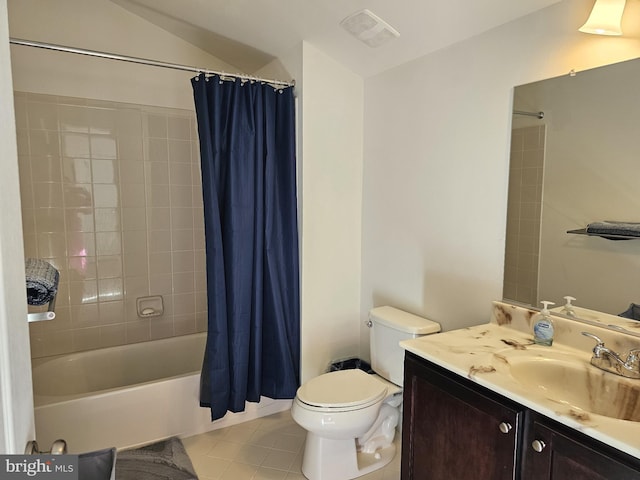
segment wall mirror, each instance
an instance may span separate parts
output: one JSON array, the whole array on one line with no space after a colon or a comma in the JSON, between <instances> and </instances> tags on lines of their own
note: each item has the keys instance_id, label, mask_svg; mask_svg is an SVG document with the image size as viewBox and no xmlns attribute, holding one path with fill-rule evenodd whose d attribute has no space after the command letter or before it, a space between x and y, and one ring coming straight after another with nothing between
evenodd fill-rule
<instances>
[{"instance_id":1,"label":"wall mirror","mask_svg":"<svg viewBox=\"0 0 640 480\"><path fill-rule=\"evenodd\" d=\"M563 296L576 297L575 306L611 314L605 321L614 323L617 315L627 310L631 304L640 304L640 239L612 240L600 237L566 233L571 230L583 229L591 222L609 221L640 222L640 96L637 85L640 80L640 58L520 86L514 89L512 133L503 296L505 300L536 307L544 300L554 301L556 310L564 304ZM623 326L640 325L620 319Z\"/></svg>"}]
</instances>

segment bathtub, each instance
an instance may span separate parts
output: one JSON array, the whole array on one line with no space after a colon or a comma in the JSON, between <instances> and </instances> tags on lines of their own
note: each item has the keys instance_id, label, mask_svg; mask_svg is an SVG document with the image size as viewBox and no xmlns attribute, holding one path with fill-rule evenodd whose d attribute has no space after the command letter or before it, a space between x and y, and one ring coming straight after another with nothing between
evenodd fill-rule
<instances>
[{"instance_id":1,"label":"bathtub","mask_svg":"<svg viewBox=\"0 0 640 480\"><path fill-rule=\"evenodd\" d=\"M229 413L221 419L211 423L209 409L199 407L199 390L200 372L206 338L205 332L155 341L100 349L92 351L36 359L32 361L35 414L36 438L41 449L46 450L56 439L63 438L67 443L70 453L79 453L113 447L120 449L143 445L172 436L185 437L228 426L289 409L292 400L274 400L263 397L261 403L247 403L245 413Z\"/></svg>"}]
</instances>

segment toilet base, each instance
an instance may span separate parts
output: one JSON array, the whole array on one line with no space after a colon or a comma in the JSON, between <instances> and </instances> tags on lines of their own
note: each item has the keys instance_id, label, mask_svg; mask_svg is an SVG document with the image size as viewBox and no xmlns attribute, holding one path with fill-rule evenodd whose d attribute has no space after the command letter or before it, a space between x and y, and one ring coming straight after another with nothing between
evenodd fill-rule
<instances>
[{"instance_id":1,"label":"toilet base","mask_svg":"<svg viewBox=\"0 0 640 480\"><path fill-rule=\"evenodd\" d=\"M388 447L378 450L373 454L358 452L355 439L339 440L323 438L308 431L302 465L302 472L308 480L348 480L356 478L381 468L391 462L395 455L397 449L393 443Z\"/></svg>"}]
</instances>

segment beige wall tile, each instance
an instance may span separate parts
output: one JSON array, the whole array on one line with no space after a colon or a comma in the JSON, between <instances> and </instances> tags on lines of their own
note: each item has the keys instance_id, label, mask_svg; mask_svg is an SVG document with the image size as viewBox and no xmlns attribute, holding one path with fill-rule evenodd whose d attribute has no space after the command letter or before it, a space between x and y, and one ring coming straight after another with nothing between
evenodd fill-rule
<instances>
[{"instance_id":1,"label":"beige wall tile","mask_svg":"<svg viewBox=\"0 0 640 480\"><path fill-rule=\"evenodd\" d=\"M121 210L118 208L95 208L94 211L96 232L116 232L121 230Z\"/></svg>"},{"instance_id":2,"label":"beige wall tile","mask_svg":"<svg viewBox=\"0 0 640 480\"><path fill-rule=\"evenodd\" d=\"M179 140L169 139L168 144L169 158L170 162L191 163L191 142Z\"/></svg>"},{"instance_id":3,"label":"beige wall tile","mask_svg":"<svg viewBox=\"0 0 640 480\"><path fill-rule=\"evenodd\" d=\"M43 258L65 257L67 253L67 247L65 233L37 233L37 241L38 255Z\"/></svg>"},{"instance_id":4,"label":"beige wall tile","mask_svg":"<svg viewBox=\"0 0 640 480\"><path fill-rule=\"evenodd\" d=\"M146 209L143 207L123 207L122 210L122 231L142 230L147 231L146 218Z\"/></svg>"},{"instance_id":5,"label":"beige wall tile","mask_svg":"<svg viewBox=\"0 0 640 480\"><path fill-rule=\"evenodd\" d=\"M90 158L90 146L89 135L72 132L63 132L61 135L62 142L61 149L61 155L65 157L82 158ZM31 154L34 154L33 149Z\"/></svg>"},{"instance_id":6,"label":"beige wall tile","mask_svg":"<svg viewBox=\"0 0 640 480\"><path fill-rule=\"evenodd\" d=\"M119 163L120 179L121 183L126 184L144 184L144 162L139 162L127 160L121 160Z\"/></svg>"},{"instance_id":7,"label":"beige wall tile","mask_svg":"<svg viewBox=\"0 0 640 480\"><path fill-rule=\"evenodd\" d=\"M171 211L171 229L194 229L193 212L191 208L185 208L179 207L173 208L172 206Z\"/></svg>"},{"instance_id":8,"label":"beige wall tile","mask_svg":"<svg viewBox=\"0 0 640 480\"><path fill-rule=\"evenodd\" d=\"M89 158L73 157L64 157L62 160L63 180L65 183L78 184L90 184L92 179L91 170L91 161Z\"/></svg>"},{"instance_id":9,"label":"beige wall tile","mask_svg":"<svg viewBox=\"0 0 640 480\"><path fill-rule=\"evenodd\" d=\"M34 205L37 208L59 207L63 205L63 188L62 183L33 183Z\"/></svg>"},{"instance_id":10,"label":"beige wall tile","mask_svg":"<svg viewBox=\"0 0 640 480\"><path fill-rule=\"evenodd\" d=\"M147 114L146 117L146 134L151 137L166 139L168 135L167 117L163 115Z\"/></svg>"},{"instance_id":11,"label":"beige wall tile","mask_svg":"<svg viewBox=\"0 0 640 480\"><path fill-rule=\"evenodd\" d=\"M85 133L89 133L88 114L87 109L80 106L66 105L58 105L58 118L60 130L64 132Z\"/></svg>"},{"instance_id":12,"label":"beige wall tile","mask_svg":"<svg viewBox=\"0 0 640 480\"><path fill-rule=\"evenodd\" d=\"M31 156L30 162L33 167L31 173L31 178L33 182L55 182L59 183L62 182L62 163L59 156L52 156Z\"/></svg>"},{"instance_id":13,"label":"beige wall tile","mask_svg":"<svg viewBox=\"0 0 640 480\"><path fill-rule=\"evenodd\" d=\"M174 326L173 317L165 318L164 319L164 315L159 317L155 317L152 322L151 320L149 325L150 329L150 339L157 339L166 338L170 337L174 335Z\"/></svg>"},{"instance_id":14,"label":"beige wall tile","mask_svg":"<svg viewBox=\"0 0 640 480\"><path fill-rule=\"evenodd\" d=\"M173 289L173 294L187 294L195 292L195 278L193 272L186 272L184 273L174 273L172 277ZM174 298L174 307L175 305L175 296Z\"/></svg>"},{"instance_id":15,"label":"beige wall tile","mask_svg":"<svg viewBox=\"0 0 640 480\"><path fill-rule=\"evenodd\" d=\"M99 340L100 344L100 347L107 347L120 345L125 344L126 340L125 330L125 326L124 322L119 324L109 325L99 327L100 336Z\"/></svg>"},{"instance_id":16,"label":"beige wall tile","mask_svg":"<svg viewBox=\"0 0 640 480\"><path fill-rule=\"evenodd\" d=\"M152 162L168 162L169 158L168 141L164 138L149 138L146 142L148 156L144 159Z\"/></svg>"},{"instance_id":17,"label":"beige wall tile","mask_svg":"<svg viewBox=\"0 0 640 480\"><path fill-rule=\"evenodd\" d=\"M73 346L74 351L92 350L100 347L100 338L99 334L100 330L97 326L93 327L74 329L72 332Z\"/></svg>"},{"instance_id":18,"label":"beige wall tile","mask_svg":"<svg viewBox=\"0 0 640 480\"><path fill-rule=\"evenodd\" d=\"M100 315L102 319L103 302L111 303L115 301L122 301L124 298L124 286L122 278L107 278L105 279L98 279L98 299L100 303ZM121 316L119 321L123 321L123 317Z\"/></svg>"},{"instance_id":19,"label":"beige wall tile","mask_svg":"<svg viewBox=\"0 0 640 480\"><path fill-rule=\"evenodd\" d=\"M206 330L206 280L204 270L204 228L200 171L194 112L68 97L16 93L15 101L25 249L27 255L46 258L59 269L61 276L57 301L57 320L44 326L30 326L33 357L137 342ZM159 318L141 319L137 316L136 299L151 294L163 295L165 313Z\"/></svg>"},{"instance_id":20,"label":"beige wall tile","mask_svg":"<svg viewBox=\"0 0 640 480\"><path fill-rule=\"evenodd\" d=\"M190 140L191 136L191 119L187 117L183 117L170 116L168 119L168 138L184 140Z\"/></svg>"},{"instance_id":21,"label":"beige wall tile","mask_svg":"<svg viewBox=\"0 0 640 480\"><path fill-rule=\"evenodd\" d=\"M90 139L91 159L116 159L118 151L117 146L116 138L108 135L90 135Z\"/></svg>"},{"instance_id":22,"label":"beige wall tile","mask_svg":"<svg viewBox=\"0 0 640 480\"><path fill-rule=\"evenodd\" d=\"M77 305L81 305L93 303L96 303L98 299L97 280L87 280L85 281L69 281L69 287L70 303L72 306Z\"/></svg>"},{"instance_id":23,"label":"beige wall tile","mask_svg":"<svg viewBox=\"0 0 640 480\"><path fill-rule=\"evenodd\" d=\"M116 159L92 159L91 163L92 167L92 173L93 183L108 184L116 184L119 180L119 175L118 171L119 163Z\"/></svg>"},{"instance_id":24,"label":"beige wall tile","mask_svg":"<svg viewBox=\"0 0 640 480\"><path fill-rule=\"evenodd\" d=\"M65 209L66 208L93 207L93 190L91 184L65 184L63 187L63 196Z\"/></svg>"},{"instance_id":25,"label":"beige wall tile","mask_svg":"<svg viewBox=\"0 0 640 480\"><path fill-rule=\"evenodd\" d=\"M85 256L81 257L72 257L68 258L68 281L80 281L96 279L98 278L97 271L97 264L96 257L92 256L90 257Z\"/></svg>"},{"instance_id":26,"label":"beige wall tile","mask_svg":"<svg viewBox=\"0 0 640 480\"><path fill-rule=\"evenodd\" d=\"M147 204L152 210L158 208L166 208L170 207L170 202L169 185L149 185L147 188Z\"/></svg>"},{"instance_id":27,"label":"beige wall tile","mask_svg":"<svg viewBox=\"0 0 640 480\"><path fill-rule=\"evenodd\" d=\"M119 137L118 142L118 155L120 160L135 161L142 162L144 157L143 150L143 141L141 137L128 135Z\"/></svg>"},{"instance_id":28,"label":"beige wall tile","mask_svg":"<svg viewBox=\"0 0 640 480\"><path fill-rule=\"evenodd\" d=\"M150 295L171 295L173 292L173 276L170 274L158 274L150 277Z\"/></svg>"},{"instance_id":29,"label":"beige wall tile","mask_svg":"<svg viewBox=\"0 0 640 480\"><path fill-rule=\"evenodd\" d=\"M65 232L65 210L62 208L37 208L32 210L33 215L34 215L36 231L43 233L61 232Z\"/></svg>"},{"instance_id":30,"label":"beige wall tile","mask_svg":"<svg viewBox=\"0 0 640 480\"><path fill-rule=\"evenodd\" d=\"M57 104L51 103L27 102L26 106L27 108L27 120L30 129L49 130L58 131L58 119Z\"/></svg>"},{"instance_id":31,"label":"beige wall tile","mask_svg":"<svg viewBox=\"0 0 640 480\"><path fill-rule=\"evenodd\" d=\"M127 322L125 328L125 337L127 343L131 343L142 342L150 340L150 332L149 319L144 319L137 321Z\"/></svg>"},{"instance_id":32,"label":"beige wall tile","mask_svg":"<svg viewBox=\"0 0 640 480\"><path fill-rule=\"evenodd\" d=\"M153 230L149 232L149 253L170 252L172 248L172 239L171 234L173 233L169 230Z\"/></svg>"},{"instance_id":33,"label":"beige wall tile","mask_svg":"<svg viewBox=\"0 0 640 480\"><path fill-rule=\"evenodd\" d=\"M95 208L113 208L120 207L120 203L119 186L115 184L93 184L94 202Z\"/></svg>"},{"instance_id":34,"label":"beige wall tile","mask_svg":"<svg viewBox=\"0 0 640 480\"><path fill-rule=\"evenodd\" d=\"M102 302L102 300L99 304L99 319L100 325L104 325L122 323L124 322L124 301L112 301Z\"/></svg>"},{"instance_id":35,"label":"beige wall tile","mask_svg":"<svg viewBox=\"0 0 640 480\"><path fill-rule=\"evenodd\" d=\"M28 137L29 149L28 153L33 156L43 157L48 156L59 157L61 153L59 140L57 132L38 130L29 130Z\"/></svg>"},{"instance_id":36,"label":"beige wall tile","mask_svg":"<svg viewBox=\"0 0 640 480\"><path fill-rule=\"evenodd\" d=\"M89 108L88 111L90 133L105 134L109 135L117 133L117 124L118 116L116 110L105 108Z\"/></svg>"},{"instance_id":37,"label":"beige wall tile","mask_svg":"<svg viewBox=\"0 0 640 480\"><path fill-rule=\"evenodd\" d=\"M95 232L94 214L94 210L87 207L81 208L70 208L64 209L64 225L67 232Z\"/></svg>"},{"instance_id":38,"label":"beige wall tile","mask_svg":"<svg viewBox=\"0 0 640 480\"><path fill-rule=\"evenodd\" d=\"M122 251L121 233L118 231L114 232L96 232L96 254L100 256L111 255L120 255Z\"/></svg>"},{"instance_id":39,"label":"beige wall tile","mask_svg":"<svg viewBox=\"0 0 640 480\"><path fill-rule=\"evenodd\" d=\"M100 278L104 278L123 277L122 255L102 255L97 257L97 268L98 274Z\"/></svg>"},{"instance_id":40,"label":"beige wall tile","mask_svg":"<svg viewBox=\"0 0 640 480\"><path fill-rule=\"evenodd\" d=\"M116 115L116 131L119 136L136 136L140 138L142 137L142 116L139 110L134 108L128 108L118 108Z\"/></svg>"}]
</instances>

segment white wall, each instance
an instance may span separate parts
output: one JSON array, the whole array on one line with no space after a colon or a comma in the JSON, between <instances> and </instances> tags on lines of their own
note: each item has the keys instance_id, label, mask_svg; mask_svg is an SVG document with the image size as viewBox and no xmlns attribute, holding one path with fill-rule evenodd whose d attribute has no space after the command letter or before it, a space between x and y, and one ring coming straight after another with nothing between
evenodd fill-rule
<instances>
[{"instance_id":1,"label":"white wall","mask_svg":"<svg viewBox=\"0 0 640 480\"><path fill-rule=\"evenodd\" d=\"M608 38L578 33L577 28L585 21L593 2L588 0L566 0L548 8L370 79L365 82L365 115L361 318L373 306L389 303L440 322L446 331L488 321L490 301L501 298L506 215L509 144L513 86L638 56L637 25L626 28L628 37ZM638 5L628 1L623 28L638 17ZM362 352L367 348L367 330L362 328Z\"/></svg>"},{"instance_id":2,"label":"white wall","mask_svg":"<svg viewBox=\"0 0 640 480\"><path fill-rule=\"evenodd\" d=\"M362 174L363 98L363 80L310 44L305 42L303 48L302 98L301 103L303 138L301 172L302 212L301 216L302 348L302 382L323 372L331 360L357 354L359 347L360 273Z\"/></svg>"},{"instance_id":3,"label":"white wall","mask_svg":"<svg viewBox=\"0 0 640 480\"><path fill-rule=\"evenodd\" d=\"M21 229L21 218L16 137L13 103L13 94L9 54L6 0L0 0L0 126L0 157L2 161L2 174L0 178L0 269L0 453L23 453L27 442L35 438L34 431L32 386L29 380L31 366L28 346L29 342L27 318L26 290L24 285L24 262Z\"/></svg>"}]
</instances>

